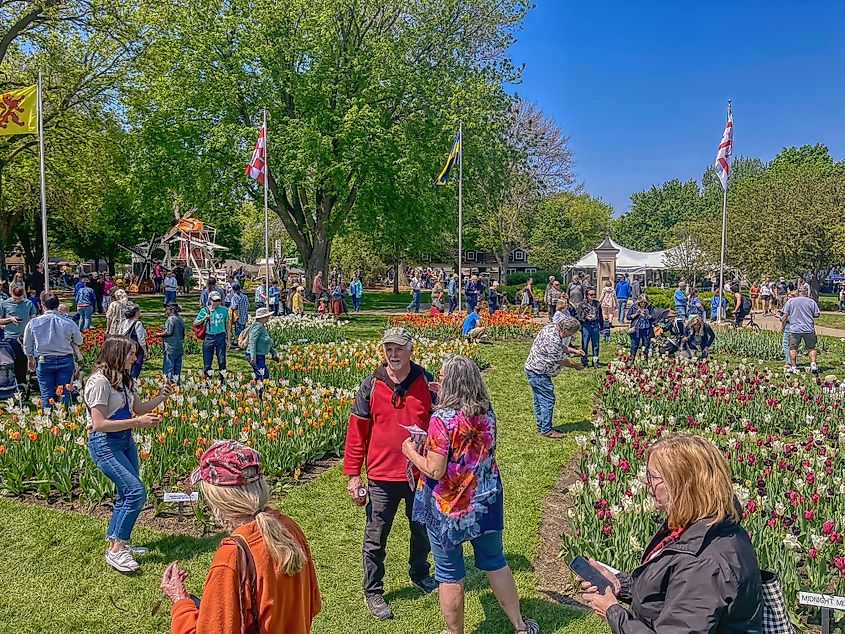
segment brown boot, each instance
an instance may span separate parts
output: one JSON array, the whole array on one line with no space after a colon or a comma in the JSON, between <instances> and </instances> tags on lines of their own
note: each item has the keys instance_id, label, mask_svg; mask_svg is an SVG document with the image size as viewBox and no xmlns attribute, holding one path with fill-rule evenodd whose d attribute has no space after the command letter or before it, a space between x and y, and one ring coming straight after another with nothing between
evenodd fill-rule
<instances>
[{"instance_id":1,"label":"brown boot","mask_svg":"<svg viewBox=\"0 0 845 634\"><path fill-rule=\"evenodd\" d=\"M562 433L555 430L551 430L551 431L541 434L544 437L554 439L560 439L565 437L565 434Z\"/></svg>"}]
</instances>

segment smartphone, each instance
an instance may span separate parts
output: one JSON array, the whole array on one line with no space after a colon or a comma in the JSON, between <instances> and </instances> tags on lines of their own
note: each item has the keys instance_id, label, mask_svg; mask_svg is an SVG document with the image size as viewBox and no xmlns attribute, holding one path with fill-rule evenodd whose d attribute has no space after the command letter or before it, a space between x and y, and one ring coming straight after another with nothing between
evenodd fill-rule
<instances>
[{"instance_id":1,"label":"smartphone","mask_svg":"<svg viewBox=\"0 0 845 634\"><path fill-rule=\"evenodd\" d=\"M569 565L570 569L578 575L582 579L594 585L598 590L599 594L605 594L605 590L612 586L611 582L600 572L589 563L586 559L581 556L576 556Z\"/></svg>"}]
</instances>

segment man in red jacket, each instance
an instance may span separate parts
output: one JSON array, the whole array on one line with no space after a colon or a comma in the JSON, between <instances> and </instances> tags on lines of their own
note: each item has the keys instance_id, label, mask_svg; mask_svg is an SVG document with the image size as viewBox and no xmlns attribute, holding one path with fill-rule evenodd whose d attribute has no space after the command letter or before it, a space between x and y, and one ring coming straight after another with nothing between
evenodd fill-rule
<instances>
[{"instance_id":1,"label":"man in red jacket","mask_svg":"<svg viewBox=\"0 0 845 634\"><path fill-rule=\"evenodd\" d=\"M430 547L425 526L411 521L414 497L414 473L400 447L409 434L405 427L416 426L427 431L436 384L430 384L432 377L421 367L411 362L413 348L411 333L404 328L388 328L381 341L386 362L364 380L359 387L348 425L345 448L343 473L349 477L347 491L355 504L366 507L366 524L363 546L364 579L363 588L366 606L376 619L383 620L394 617L392 611L383 596L383 582L387 539L400 502L404 501L411 534L410 544L409 573L412 584L427 593L436 590L437 584L430 574L428 559ZM368 490L364 485L360 471L366 464Z\"/></svg>"}]
</instances>

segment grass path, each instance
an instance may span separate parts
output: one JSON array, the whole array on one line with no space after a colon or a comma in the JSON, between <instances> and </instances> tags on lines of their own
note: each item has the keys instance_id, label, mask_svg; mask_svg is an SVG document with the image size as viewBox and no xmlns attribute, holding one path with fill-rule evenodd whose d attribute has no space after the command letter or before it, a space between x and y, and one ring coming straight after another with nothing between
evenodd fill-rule
<instances>
[{"instance_id":1,"label":"grass path","mask_svg":"<svg viewBox=\"0 0 845 634\"><path fill-rule=\"evenodd\" d=\"M157 586L166 563L178 558L191 573L187 585L190 592L201 594L202 584L219 537L200 539L157 532L138 526L133 538L152 547L141 575L129 578L114 572L103 562L105 520L0 499L0 591L8 599L0 603L0 620L6 632L63 634L90 632L113 634L169 632L167 605L154 617L150 612L161 596ZM608 631L593 615L560 606L537 594L532 562L539 544L540 501L550 491L574 449L574 438L555 441L539 438L534 430L530 391L521 369L529 347L527 343L484 346L484 353L494 366L486 377L499 421L499 461L505 488L505 551L519 587L524 614L538 618L543 632L590 634ZM419 634L443 629L436 596L424 596L409 586L407 578L407 523L398 515L388 548L386 592L397 618L388 623L376 623L364 609L360 587L364 512L348 502L340 467L334 467L308 484L291 490L277 504L301 524L311 543L323 596L323 609L312 630L317 634L363 633ZM559 429L572 432L589 429L591 401L598 383L593 371L565 371L556 379L558 398L555 421ZM466 632L471 633L503 633L511 630L482 576L469 565ZM355 328L357 336L372 336L383 322L383 317L361 316Z\"/></svg>"}]
</instances>

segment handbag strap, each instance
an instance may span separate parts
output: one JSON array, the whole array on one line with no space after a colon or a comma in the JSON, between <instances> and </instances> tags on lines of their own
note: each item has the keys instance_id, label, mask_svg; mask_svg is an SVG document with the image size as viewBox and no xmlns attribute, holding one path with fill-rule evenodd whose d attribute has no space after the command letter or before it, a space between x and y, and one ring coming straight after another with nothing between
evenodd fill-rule
<instances>
[{"instance_id":1,"label":"handbag strap","mask_svg":"<svg viewBox=\"0 0 845 634\"><path fill-rule=\"evenodd\" d=\"M230 534L231 538L235 541L239 551L238 562L238 568L240 577L239 592L239 598L242 618L244 614L244 588L249 594L252 619L249 626L243 625L242 630L243 634L259 634L260 628L258 603L256 595L257 577L255 562L247 541L243 535L237 534Z\"/></svg>"}]
</instances>

